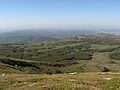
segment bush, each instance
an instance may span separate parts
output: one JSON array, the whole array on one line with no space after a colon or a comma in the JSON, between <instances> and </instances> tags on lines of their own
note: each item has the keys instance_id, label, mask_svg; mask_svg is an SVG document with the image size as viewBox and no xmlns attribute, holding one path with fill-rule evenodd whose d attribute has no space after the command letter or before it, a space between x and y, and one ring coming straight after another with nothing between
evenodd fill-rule
<instances>
[{"instance_id":1,"label":"bush","mask_svg":"<svg viewBox=\"0 0 120 90\"><path fill-rule=\"evenodd\" d=\"M62 74L63 72L57 69L55 70L48 70L47 73L48 75L57 74Z\"/></svg>"},{"instance_id":2,"label":"bush","mask_svg":"<svg viewBox=\"0 0 120 90\"><path fill-rule=\"evenodd\" d=\"M54 73L50 70L48 70L47 73L48 75L52 75Z\"/></svg>"},{"instance_id":3,"label":"bush","mask_svg":"<svg viewBox=\"0 0 120 90\"><path fill-rule=\"evenodd\" d=\"M62 74L63 72L59 70L56 70L55 74Z\"/></svg>"},{"instance_id":4,"label":"bush","mask_svg":"<svg viewBox=\"0 0 120 90\"><path fill-rule=\"evenodd\" d=\"M108 72L112 70L107 69L109 68L104 67L102 72Z\"/></svg>"}]
</instances>

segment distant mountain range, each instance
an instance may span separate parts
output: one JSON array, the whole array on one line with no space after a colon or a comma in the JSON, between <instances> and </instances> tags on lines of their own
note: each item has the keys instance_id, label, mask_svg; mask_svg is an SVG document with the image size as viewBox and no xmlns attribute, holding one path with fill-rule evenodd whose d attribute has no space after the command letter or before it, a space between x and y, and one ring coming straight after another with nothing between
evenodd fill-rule
<instances>
[{"instance_id":1,"label":"distant mountain range","mask_svg":"<svg viewBox=\"0 0 120 90\"><path fill-rule=\"evenodd\" d=\"M17 44L24 43L38 42L45 41L58 40L60 39L72 37L76 35L79 35L92 34L97 32L93 30L94 31L90 30L20 30L18 31L14 31L1 34L0 35L0 42L1 44L12 43L19 43Z\"/></svg>"},{"instance_id":2,"label":"distant mountain range","mask_svg":"<svg viewBox=\"0 0 120 90\"><path fill-rule=\"evenodd\" d=\"M15 43L21 44L22 43L26 43L37 42L46 41L57 40L61 39L68 38L79 35L93 34L100 33L110 33L120 35L120 30L48 30L44 29L46 30L42 29L44 30L34 29L36 30L18 30L9 32L3 33L0 34L0 44Z\"/></svg>"}]
</instances>

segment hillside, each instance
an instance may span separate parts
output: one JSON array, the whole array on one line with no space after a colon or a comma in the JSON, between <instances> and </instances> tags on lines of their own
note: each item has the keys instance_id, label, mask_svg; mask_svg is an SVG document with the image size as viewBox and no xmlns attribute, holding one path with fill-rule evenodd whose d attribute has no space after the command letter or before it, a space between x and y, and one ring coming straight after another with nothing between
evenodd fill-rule
<instances>
[{"instance_id":1,"label":"hillside","mask_svg":"<svg viewBox=\"0 0 120 90\"><path fill-rule=\"evenodd\" d=\"M27 43L21 44L17 43L17 44L13 43L5 44L0 44L0 75L1 73L0 80L0 90L14 90L12 89L19 90L46 90L50 89L55 90L73 90L71 89L80 90L119 90L120 86L120 53L120 37L115 35L110 34L106 34L100 33L102 34L84 35L77 35L73 37L69 38L66 38L58 40L53 40L48 42L44 41L43 42ZM69 74L71 73L76 73L74 74Z\"/></svg>"},{"instance_id":2,"label":"hillside","mask_svg":"<svg viewBox=\"0 0 120 90\"><path fill-rule=\"evenodd\" d=\"M40 74L14 74L2 76L0 76L0 89L3 90L74 90L72 89L77 90L119 90L120 86L120 73L78 73L74 75L66 74L56 74L52 75Z\"/></svg>"},{"instance_id":3,"label":"hillside","mask_svg":"<svg viewBox=\"0 0 120 90\"><path fill-rule=\"evenodd\" d=\"M1 69L0 67L1 73L44 73L53 74L60 73L79 72L109 72L107 71L115 72L119 72L120 64L119 49L120 51L120 37L118 36L113 35L109 34L97 34L93 35L81 35L70 38L55 41L36 43L16 44L1 44L0 47L0 61Z\"/></svg>"}]
</instances>

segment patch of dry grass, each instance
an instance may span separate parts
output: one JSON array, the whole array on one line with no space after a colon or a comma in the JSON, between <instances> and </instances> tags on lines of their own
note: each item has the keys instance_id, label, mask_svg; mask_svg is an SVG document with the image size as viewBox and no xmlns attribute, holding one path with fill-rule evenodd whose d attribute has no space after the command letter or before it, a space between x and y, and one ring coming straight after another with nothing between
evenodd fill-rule
<instances>
[{"instance_id":1,"label":"patch of dry grass","mask_svg":"<svg viewBox=\"0 0 120 90\"><path fill-rule=\"evenodd\" d=\"M106 90L107 87L110 90L119 90L120 88L120 74L116 73L80 73L75 75L63 74L56 74L52 75L40 74L13 74L2 76L0 76L0 90L50 90L48 89L53 90ZM106 80L105 78L111 78L110 80ZM113 85L114 84L116 85Z\"/></svg>"}]
</instances>

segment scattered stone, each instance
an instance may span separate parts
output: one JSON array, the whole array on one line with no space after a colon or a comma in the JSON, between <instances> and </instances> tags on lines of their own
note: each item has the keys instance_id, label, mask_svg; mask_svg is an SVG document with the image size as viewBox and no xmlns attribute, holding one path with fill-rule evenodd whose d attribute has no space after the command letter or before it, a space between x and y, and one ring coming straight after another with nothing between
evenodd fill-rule
<instances>
[{"instance_id":1,"label":"scattered stone","mask_svg":"<svg viewBox=\"0 0 120 90\"><path fill-rule=\"evenodd\" d=\"M94 82L97 83L97 81Z\"/></svg>"},{"instance_id":2,"label":"scattered stone","mask_svg":"<svg viewBox=\"0 0 120 90\"><path fill-rule=\"evenodd\" d=\"M103 78L106 80L111 80L113 78Z\"/></svg>"},{"instance_id":3,"label":"scattered stone","mask_svg":"<svg viewBox=\"0 0 120 90\"><path fill-rule=\"evenodd\" d=\"M115 74L120 74L119 72Z\"/></svg>"},{"instance_id":4,"label":"scattered stone","mask_svg":"<svg viewBox=\"0 0 120 90\"><path fill-rule=\"evenodd\" d=\"M69 75L75 75L77 73L75 72L73 73L69 73Z\"/></svg>"},{"instance_id":5,"label":"scattered stone","mask_svg":"<svg viewBox=\"0 0 120 90\"><path fill-rule=\"evenodd\" d=\"M77 80L73 79L69 79L70 82L75 82Z\"/></svg>"},{"instance_id":6,"label":"scattered stone","mask_svg":"<svg viewBox=\"0 0 120 90\"><path fill-rule=\"evenodd\" d=\"M37 83L33 83L29 85L31 87L35 85Z\"/></svg>"},{"instance_id":7,"label":"scattered stone","mask_svg":"<svg viewBox=\"0 0 120 90\"><path fill-rule=\"evenodd\" d=\"M4 72L1 76L3 76L1 77L5 76Z\"/></svg>"},{"instance_id":8,"label":"scattered stone","mask_svg":"<svg viewBox=\"0 0 120 90\"><path fill-rule=\"evenodd\" d=\"M24 84L27 84L27 82L24 82Z\"/></svg>"}]
</instances>

